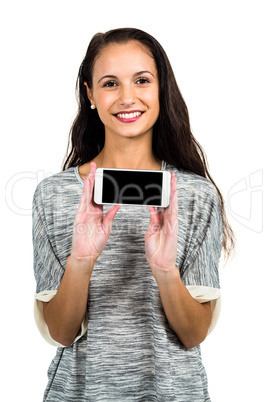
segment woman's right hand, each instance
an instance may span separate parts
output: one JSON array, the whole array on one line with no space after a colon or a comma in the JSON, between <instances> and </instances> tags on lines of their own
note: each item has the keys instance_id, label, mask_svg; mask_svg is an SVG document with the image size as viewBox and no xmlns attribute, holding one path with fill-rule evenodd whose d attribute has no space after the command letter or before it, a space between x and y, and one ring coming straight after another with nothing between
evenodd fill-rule
<instances>
[{"instance_id":1,"label":"woman's right hand","mask_svg":"<svg viewBox=\"0 0 268 402\"><path fill-rule=\"evenodd\" d=\"M72 242L72 249L71 256L77 260L88 263L93 268L95 262L102 252L106 244L111 232L112 223L117 212L120 208L120 206L116 205L109 209L103 218L103 206L95 203L93 199L93 192L96 168L96 164L92 162L89 176L84 181L84 187L83 192L74 222Z\"/></svg>"}]
</instances>

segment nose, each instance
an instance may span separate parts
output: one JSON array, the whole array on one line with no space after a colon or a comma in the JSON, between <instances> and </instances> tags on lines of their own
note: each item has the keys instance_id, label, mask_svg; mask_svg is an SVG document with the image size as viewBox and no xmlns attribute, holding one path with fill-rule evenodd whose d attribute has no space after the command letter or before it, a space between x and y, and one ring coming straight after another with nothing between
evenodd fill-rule
<instances>
[{"instance_id":1,"label":"nose","mask_svg":"<svg viewBox=\"0 0 268 402\"><path fill-rule=\"evenodd\" d=\"M136 102L136 98L135 89L130 85L122 85L121 87L119 101L120 105L123 106L129 107L134 105Z\"/></svg>"}]
</instances>

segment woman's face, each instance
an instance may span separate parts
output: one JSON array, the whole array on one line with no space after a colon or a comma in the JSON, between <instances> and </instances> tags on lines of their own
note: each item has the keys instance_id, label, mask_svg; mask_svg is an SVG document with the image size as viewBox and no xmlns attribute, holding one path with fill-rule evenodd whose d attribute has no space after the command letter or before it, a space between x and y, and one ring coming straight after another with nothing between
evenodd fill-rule
<instances>
[{"instance_id":1,"label":"woman's face","mask_svg":"<svg viewBox=\"0 0 268 402\"><path fill-rule=\"evenodd\" d=\"M105 127L105 134L131 138L146 135L152 135L153 131L153 127L159 115L159 89L157 69L153 58L145 47L137 41L131 41L124 44L110 44L102 51L95 63L93 70L93 85L91 89L87 89L90 101L95 104L100 118Z\"/></svg>"}]
</instances>

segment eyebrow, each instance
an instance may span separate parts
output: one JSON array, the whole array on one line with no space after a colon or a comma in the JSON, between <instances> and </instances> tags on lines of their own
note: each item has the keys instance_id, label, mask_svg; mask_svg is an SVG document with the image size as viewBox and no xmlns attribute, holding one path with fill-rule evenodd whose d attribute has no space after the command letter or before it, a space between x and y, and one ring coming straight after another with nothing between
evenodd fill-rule
<instances>
[{"instance_id":1,"label":"eyebrow","mask_svg":"<svg viewBox=\"0 0 268 402\"><path fill-rule=\"evenodd\" d=\"M133 77L144 74L144 73L148 73L154 77L155 78L154 74L149 71L144 70L133 74ZM114 75L106 75L102 77L98 80L98 83L102 81L104 79L109 78L113 79L117 79L118 77Z\"/></svg>"}]
</instances>

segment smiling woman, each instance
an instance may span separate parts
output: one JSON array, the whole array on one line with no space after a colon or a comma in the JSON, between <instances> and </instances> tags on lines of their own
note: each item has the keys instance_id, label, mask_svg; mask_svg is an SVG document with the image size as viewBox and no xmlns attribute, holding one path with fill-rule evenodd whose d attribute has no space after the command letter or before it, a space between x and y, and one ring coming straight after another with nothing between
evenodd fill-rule
<instances>
[{"instance_id":1,"label":"smiling woman","mask_svg":"<svg viewBox=\"0 0 268 402\"><path fill-rule=\"evenodd\" d=\"M104 48L96 60L93 70L91 89L85 81L87 89L87 94L90 102L96 106L100 118L105 128L105 145L100 157L103 157L108 150L114 156L114 160L118 161L119 154L117 155L118 146L114 147L116 135L118 141L120 135L121 141L126 137L143 137L143 153L140 145L136 150L136 164L140 166L139 160L144 160L148 158L148 149L152 150L153 127L159 115L159 89L157 69L153 57L141 43L133 40L126 43L120 44L112 43ZM140 144L141 138L137 138ZM131 147L135 146L132 141Z\"/></svg>"},{"instance_id":2,"label":"smiling woman","mask_svg":"<svg viewBox=\"0 0 268 402\"><path fill-rule=\"evenodd\" d=\"M187 108L178 87L168 59L160 44L150 35L137 29L125 28L94 35L80 68L77 82L79 102L78 114L70 132L71 149L64 163L63 171L42 181L36 189L33 202L33 233L35 278L37 283L35 298L35 318L41 333L48 342L59 347L48 371L49 381L43 401L95 401L164 401L193 402L210 401L205 370L202 363L200 345L216 324L220 308L220 292L218 263L222 248L229 253L233 244L233 236L225 216L222 196L208 173L203 151L191 133ZM166 170L171 173L171 188L169 206L165 208L131 206L107 208L94 202L94 182L97 167L108 168L152 170Z\"/></svg>"}]
</instances>

